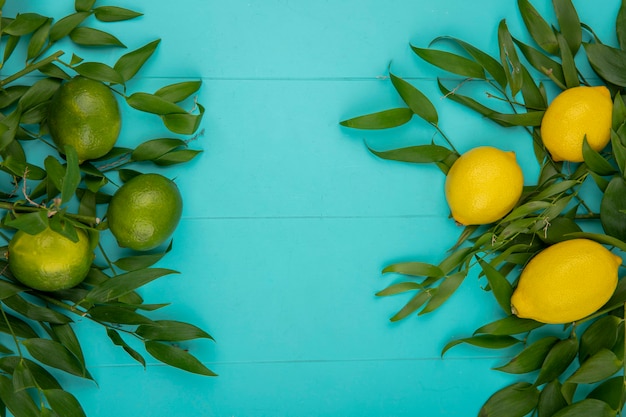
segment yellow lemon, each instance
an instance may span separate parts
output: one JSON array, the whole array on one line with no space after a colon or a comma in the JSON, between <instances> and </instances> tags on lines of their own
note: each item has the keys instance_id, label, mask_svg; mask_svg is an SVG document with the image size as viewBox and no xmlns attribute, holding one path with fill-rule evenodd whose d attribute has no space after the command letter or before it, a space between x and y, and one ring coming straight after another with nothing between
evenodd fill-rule
<instances>
[{"instance_id":1,"label":"yellow lemon","mask_svg":"<svg viewBox=\"0 0 626 417\"><path fill-rule=\"evenodd\" d=\"M586 239L574 239L561 242L548 247L531 259L522 272L517 286L511 298L511 305L514 314L521 318L527 318L546 323L569 323L583 318L595 312L607 302L614 292L618 282L618 269L623 260L597 242Z\"/></svg>"},{"instance_id":2,"label":"yellow lemon","mask_svg":"<svg viewBox=\"0 0 626 417\"><path fill-rule=\"evenodd\" d=\"M77 152L80 161L95 159L105 155L113 148L119 135L121 127L121 117L117 101L110 88L98 81L79 76L64 83L55 94L50 102L47 119L51 137L62 153L65 145L72 145Z\"/></svg>"},{"instance_id":3,"label":"yellow lemon","mask_svg":"<svg viewBox=\"0 0 626 417\"><path fill-rule=\"evenodd\" d=\"M44 291L54 291L74 287L83 281L90 269L94 256L87 233L81 229L76 229L79 240L74 242L49 228L35 235L31 235L23 231L17 231L9 243L8 250L8 261L10 270L18 281L34 289Z\"/></svg>"},{"instance_id":4,"label":"yellow lemon","mask_svg":"<svg viewBox=\"0 0 626 417\"><path fill-rule=\"evenodd\" d=\"M463 225L475 225L492 223L502 218L513 208L521 196L523 188L523 175L514 153L500 150L494 147L484 146L475 148L463 154L454 162L447 175L445 185L445 195L453 217L457 222Z\"/></svg>"},{"instance_id":5,"label":"yellow lemon","mask_svg":"<svg viewBox=\"0 0 626 417\"><path fill-rule=\"evenodd\" d=\"M585 135L591 148L597 151L602 150L610 140L610 131L612 124L612 109L613 105L609 90L605 86L592 87L580 86L565 90L558 95L548 107L544 115L540 129L543 142L554 161L566 161L583 162L582 146Z\"/></svg>"},{"instance_id":6,"label":"yellow lemon","mask_svg":"<svg viewBox=\"0 0 626 417\"><path fill-rule=\"evenodd\" d=\"M109 228L120 246L141 251L153 249L165 242L176 229L182 213L182 198L175 183L161 174L142 174L133 178L120 187L111 199L107 212L107 219Z\"/></svg>"}]
</instances>

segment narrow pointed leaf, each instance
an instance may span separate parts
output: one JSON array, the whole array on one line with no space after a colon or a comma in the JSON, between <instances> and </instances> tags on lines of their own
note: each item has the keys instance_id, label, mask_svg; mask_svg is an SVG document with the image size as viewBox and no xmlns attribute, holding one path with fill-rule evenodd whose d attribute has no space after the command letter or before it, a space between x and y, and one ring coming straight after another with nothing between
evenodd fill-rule
<instances>
[{"instance_id":1,"label":"narrow pointed leaf","mask_svg":"<svg viewBox=\"0 0 626 417\"><path fill-rule=\"evenodd\" d=\"M61 197L61 204L67 203L72 199L81 180L81 176L79 166L79 162L77 153L74 147L70 145L66 145L64 149L64 153L67 161L65 174L62 180Z\"/></svg>"},{"instance_id":2,"label":"narrow pointed leaf","mask_svg":"<svg viewBox=\"0 0 626 417\"><path fill-rule=\"evenodd\" d=\"M529 33L537 45L550 54L555 55L559 53L559 45L551 26L532 5L528 0L518 0L518 7L525 25Z\"/></svg>"},{"instance_id":3,"label":"narrow pointed leaf","mask_svg":"<svg viewBox=\"0 0 626 417\"><path fill-rule=\"evenodd\" d=\"M585 399L568 406L556 413L553 417L591 417L589 416L598 417L615 417L616 413L612 410L608 404L602 401L594 399Z\"/></svg>"},{"instance_id":4,"label":"narrow pointed leaf","mask_svg":"<svg viewBox=\"0 0 626 417\"><path fill-rule=\"evenodd\" d=\"M454 42L462 47L487 73L491 75L496 82L503 88L505 88L507 84L507 80L506 75L502 66L497 60L479 49L468 43L456 38L447 36L442 36L435 39L431 44L441 40L449 40Z\"/></svg>"},{"instance_id":5,"label":"narrow pointed leaf","mask_svg":"<svg viewBox=\"0 0 626 417\"><path fill-rule=\"evenodd\" d=\"M140 93L134 93L126 98L127 103L132 107L138 110L159 115L163 115L175 113L187 113L184 109L176 104L163 98L153 94L138 92Z\"/></svg>"},{"instance_id":6,"label":"narrow pointed leaf","mask_svg":"<svg viewBox=\"0 0 626 417\"><path fill-rule=\"evenodd\" d=\"M600 218L603 229L610 236L625 241L626 239L626 212L623 211L626 210L626 180L620 176L615 176L609 183L603 194L600 207Z\"/></svg>"},{"instance_id":7,"label":"narrow pointed leaf","mask_svg":"<svg viewBox=\"0 0 626 417\"><path fill-rule=\"evenodd\" d=\"M565 81L566 88L570 88L579 86L580 84L578 77L578 72L574 60L574 58L565 38L559 34L557 36L561 53L561 64Z\"/></svg>"},{"instance_id":8,"label":"narrow pointed leaf","mask_svg":"<svg viewBox=\"0 0 626 417\"><path fill-rule=\"evenodd\" d=\"M68 417L86 417L85 413L77 399L70 393L61 389L50 389L48 390L44 390L43 393L48 403L54 412L56 412L59 416Z\"/></svg>"},{"instance_id":9,"label":"narrow pointed leaf","mask_svg":"<svg viewBox=\"0 0 626 417\"><path fill-rule=\"evenodd\" d=\"M128 20L141 16L143 14L129 9L113 6L100 6L94 9L94 14L97 19L104 22L112 22Z\"/></svg>"},{"instance_id":10,"label":"narrow pointed leaf","mask_svg":"<svg viewBox=\"0 0 626 417\"><path fill-rule=\"evenodd\" d=\"M610 377L622 368L623 363L613 352L607 349L601 349L582 363L580 367L567 379L567 382L589 384L599 382Z\"/></svg>"},{"instance_id":11,"label":"narrow pointed leaf","mask_svg":"<svg viewBox=\"0 0 626 417\"><path fill-rule=\"evenodd\" d=\"M65 347L61 344L51 340L40 338L30 338L22 342L34 359L44 364L80 377L89 378L89 376L85 369L78 359Z\"/></svg>"},{"instance_id":12,"label":"narrow pointed leaf","mask_svg":"<svg viewBox=\"0 0 626 417\"><path fill-rule=\"evenodd\" d=\"M508 84L510 88L512 97L516 96L521 89L523 81L521 66L515 47L513 40L504 19L499 23L498 30L498 41L500 48L500 60L508 80Z\"/></svg>"},{"instance_id":13,"label":"narrow pointed leaf","mask_svg":"<svg viewBox=\"0 0 626 417\"><path fill-rule=\"evenodd\" d=\"M387 296L394 295L410 291L421 290L425 289L423 285L415 282L402 282L400 283L393 284L386 288L380 291L375 294L377 296Z\"/></svg>"},{"instance_id":14,"label":"narrow pointed leaf","mask_svg":"<svg viewBox=\"0 0 626 417\"><path fill-rule=\"evenodd\" d=\"M169 320L160 320L147 324L143 324L138 327L136 331L137 334L147 340L166 341L182 341L203 338L214 340L208 333L194 325L184 322Z\"/></svg>"},{"instance_id":15,"label":"narrow pointed leaf","mask_svg":"<svg viewBox=\"0 0 626 417\"><path fill-rule=\"evenodd\" d=\"M403 308L390 318L391 322L399 321L405 318L414 313L418 310L429 300L431 296L430 292L425 291L421 291L416 294L407 302Z\"/></svg>"},{"instance_id":16,"label":"narrow pointed leaf","mask_svg":"<svg viewBox=\"0 0 626 417\"><path fill-rule=\"evenodd\" d=\"M413 112L408 108L394 108L348 119L340 122L341 125L345 127L359 129L372 130L387 129L397 127L406 124L413 116Z\"/></svg>"},{"instance_id":17,"label":"narrow pointed leaf","mask_svg":"<svg viewBox=\"0 0 626 417\"><path fill-rule=\"evenodd\" d=\"M495 369L503 372L515 374L522 374L531 372L540 369L547 355L558 339L553 336L547 336L533 343L528 346L506 364Z\"/></svg>"},{"instance_id":18,"label":"narrow pointed leaf","mask_svg":"<svg viewBox=\"0 0 626 417\"><path fill-rule=\"evenodd\" d=\"M390 265L384 268L382 272L383 274L388 273L395 273L412 276L437 277L444 277L444 272L439 267L431 264L420 262L405 262L403 263L398 263Z\"/></svg>"},{"instance_id":19,"label":"narrow pointed leaf","mask_svg":"<svg viewBox=\"0 0 626 417\"><path fill-rule=\"evenodd\" d=\"M186 81L165 86L161 88L154 93L157 96L174 103L178 103L188 98L192 95L198 91L202 84L201 81Z\"/></svg>"},{"instance_id":20,"label":"narrow pointed leaf","mask_svg":"<svg viewBox=\"0 0 626 417\"><path fill-rule=\"evenodd\" d=\"M30 34L36 30L45 23L48 19L47 17L40 15L36 13L22 13L17 15L13 21L3 28L3 32L10 35L15 36L22 36Z\"/></svg>"},{"instance_id":21,"label":"narrow pointed leaf","mask_svg":"<svg viewBox=\"0 0 626 417\"><path fill-rule=\"evenodd\" d=\"M79 74L105 83L120 84L124 84L124 79L120 73L119 73L113 68L105 64L97 62L84 62L74 67L74 70Z\"/></svg>"},{"instance_id":22,"label":"narrow pointed leaf","mask_svg":"<svg viewBox=\"0 0 626 417\"><path fill-rule=\"evenodd\" d=\"M557 412L566 407L568 404L562 392L562 385L558 379L555 379L544 386L541 392L537 407L538 417L551 417Z\"/></svg>"},{"instance_id":23,"label":"narrow pointed leaf","mask_svg":"<svg viewBox=\"0 0 626 417\"><path fill-rule=\"evenodd\" d=\"M476 334L508 335L514 335L522 333L526 333L543 326L545 324L529 319L523 319L513 315L511 315L482 326L473 333Z\"/></svg>"},{"instance_id":24,"label":"narrow pointed leaf","mask_svg":"<svg viewBox=\"0 0 626 417\"><path fill-rule=\"evenodd\" d=\"M626 68L626 51L620 50L606 45L594 43L583 43L587 58L591 66L594 70L603 80L621 87L626 86L626 71L623 70Z\"/></svg>"},{"instance_id":25,"label":"narrow pointed leaf","mask_svg":"<svg viewBox=\"0 0 626 417\"><path fill-rule=\"evenodd\" d=\"M368 150L375 155L382 159L413 163L431 163L444 161L454 153L453 151L445 147L437 145L420 145L386 151L377 151L369 147Z\"/></svg>"},{"instance_id":26,"label":"narrow pointed leaf","mask_svg":"<svg viewBox=\"0 0 626 417\"><path fill-rule=\"evenodd\" d=\"M151 161L158 166L169 166L177 164L186 163L190 161L203 151L198 150L186 149L178 149L169 152Z\"/></svg>"},{"instance_id":27,"label":"narrow pointed leaf","mask_svg":"<svg viewBox=\"0 0 626 417\"><path fill-rule=\"evenodd\" d=\"M601 176L606 176L614 174L616 171L614 167L603 157L596 151L590 147L586 138L586 136L583 141L583 156L585 163L592 171Z\"/></svg>"},{"instance_id":28,"label":"narrow pointed leaf","mask_svg":"<svg viewBox=\"0 0 626 417\"><path fill-rule=\"evenodd\" d=\"M482 407L478 415L480 417L522 417L527 415L537 405L539 398L539 391L535 387L528 383L523 382L519 382L508 386L498 391L491 396Z\"/></svg>"},{"instance_id":29,"label":"narrow pointed leaf","mask_svg":"<svg viewBox=\"0 0 626 417\"><path fill-rule=\"evenodd\" d=\"M616 20L615 26L617 38L620 49L626 50L626 2L621 2L619 8Z\"/></svg>"},{"instance_id":30,"label":"narrow pointed leaf","mask_svg":"<svg viewBox=\"0 0 626 417\"><path fill-rule=\"evenodd\" d=\"M621 410L624 406L624 387L623 376L615 376L617 377L610 378L600 384L590 392L587 398L597 399L606 402L614 410Z\"/></svg>"},{"instance_id":31,"label":"narrow pointed leaf","mask_svg":"<svg viewBox=\"0 0 626 417\"><path fill-rule=\"evenodd\" d=\"M450 275L444 278L441 283L437 288L437 290L429 300L425 307L420 311L419 315L430 313L444 304L459 287L467 275L467 271L462 271Z\"/></svg>"},{"instance_id":32,"label":"narrow pointed leaf","mask_svg":"<svg viewBox=\"0 0 626 417\"><path fill-rule=\"evenodd\" d=\"M485 73L481 65L465 57L451 53L446 51L442 51L429 48L419 48L414 46L410 46L414 53L427 62L449 72L466 77L480 79L485 79L486 77Z\"/></svg>"},{"instance_id":33,"label":"narrow pointed leaf","mask_svg":"<svg viewBox=\"0 0 626 417\"><path fill-rule=\"evenodd\" d=\"M160 268L153 268L151 269L144 269L125 273L114 277L107 280L101 284L93 288L86 296L86 301L97 302L105 302L123 296L152 281L163 276L179 272L173 270Z\"/></svg>"},{"instance_id":34,"label":"narrow pointed leaf","mask_svg":"<svg viewBox=\"0 0 626 417\"><path fill-rule=\"evenodd\" d=\"M40 417L39 409L31 396L26 390L15 391L12 381L7 377L3 375L0 375L0 400L13 415L17 417Z\"/></svg>"},{"instance_id":35,"label":"narrow pointed leaf","mask_svg":"<svg viewBox=\"0 0 626 417\"><path fill-rule=\"evenodd\" d=\"M574 339L569 338L558 342L551 348L551 349L542 365L542 367L535 383L538 386L544 383L549 382L558 377L567 369L576 356L578 351L578 342Z\"/></svg>"},{"instance_id":36,"label":"narrow pointed leaf","mask_svg":"<svg viewBox=\"0 0 626 417\"><path fill-rule=\"evenodd\" d=\"M84 46L109 46L126 47L116 36L104 31L87 27L77 27L71 31L69 35L74 43Z\"/></svg>"},{"instance_id":37,"label":"narrow pointed leaf","mask_svg":"<svg viewBox=\"0 0 626 417\"><path fill-rule=\"evenodd\" d=\"M146 364L145 359L134 349L127 344L122 338L118 332L108 327L106 330L109 337L114 344L123 348L126 353L132 358L138 362L145 368Z\"/></svg>"},{"instance_id":38,"label":"narrow pointed leaf","mask_svg":"<svg viewBox=\"0 0 626 417\"><path fill-rule=\"evenodd\" d=\"M44 230L48 227L48 218L45 210L29 213L21 214L13 219L9 219L5 220L5 224L10 227L20 230L32 235L36 235Z\"/></svg>"},{"instance_id":39,"label":"narrow pointed leaf","mask_svg":"<svg viewBox=\"0 0 626 417\"><path fill-rule=\"evenodd\" d=\"M78 12L67 16L54 23L50 30L49 37L52 42L55 42L67 36L91 14L88 12Z\"/></svg>"},{"instance_id":40,"label":"narrow pointed leaf","mask_svg":"<svg viewBox=\"0 0 626 417\"><path fill-rule=\"evenodd\" d=\"M198 129L202 120L205 111L204 107L197 103L198 112L197 114L185 113L174 113L163 115L161 117L165 126L172 132L184 135L193 135Z\"/></svg>"},{"instance_id":41,"label":"narrow pointed leaf","mask_svg":"<svg viewBox=\"0 0 626 417\"><path fill-rule=\"evenodd\" d=\"M196 358L192 355L181 348L164 343L152 341L145 342L146 351L156 359L168 365L193 373L209 376L216 376L216 374L209 369Z\"/></svg>"},{"instance_id":42,"label":"narrow pointed leaf","mask_svg":"<svg viewBox=\"0 0 626 417\"><path fill-rule=\"evenodd\" d=\"M565 40L572 55L576 55L581 45L582 39L582 29L578 14L571 0L552 0L553 5L559 26L560 31Z\"/></svg>"},{"instance_id":43,"label":"narrow pointed leaf","mask_svg":"<svg viewBox=\"0 0 626 417\"><path fill-rule=\"evenodd\" d=\"M118 59L113 68L119 73L124 81L125 82L133 78L146 62L153 54L160 43L160 40L155 40L135 50L123 55Z\"/></svg>"},{"instance_id":44,"label":"narrow pointed leaf","mask_svg":"<svg viewBox=\"0 0 626 417\"><path fill-rule=\"evenodd\" d=\"M406 81L401 78L396 76L390 72L390 78L393 85L402 99L409 107L414 114L428 122L435 125L438 123L438 114L433 104L422 92Z\"/></svg>"},{"instance_id":45,"label":"narrow pointed leaf","mask_svg":"<svg viewBox=\"0 0 626 417\"><path fill-rule=\"evenodd\" d=\"M540 52L536 49L514 38L513 40L526 59L531 65L531 66L544 75L548 75L555 80L562 86L565 86L565 80L561 64Z\"/></svg>"},{"instance_id":46,"label":"narrow pointed leaf","mask_svg":"<svg viewBox=\"0 0 626 417\"><path fill-rule=\"evenodd\" d=\"M488 281L495 298L502 309L507 314L511 314L511 310L510 299L513 292L512 286L500 272L488 263L481 259L480 258L479 263Z\"/></svg>"}]
</instances>

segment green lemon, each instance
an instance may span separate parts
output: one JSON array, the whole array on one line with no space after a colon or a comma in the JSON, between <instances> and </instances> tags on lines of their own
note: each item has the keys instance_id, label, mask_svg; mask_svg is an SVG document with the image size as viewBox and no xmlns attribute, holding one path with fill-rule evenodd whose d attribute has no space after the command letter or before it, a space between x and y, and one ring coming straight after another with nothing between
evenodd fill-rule
<instances>
[{"instance_id":1,"label":"green lemon","mask_svg":"<svg viewBox=\"0 0 626 417\"><path fill-rule=\"evenodd\" d=\"M140 174L122 185L113 196L109 204L107 215L108 226L120 246L141 251L153 249L165 242L175 231L182 213L182 198L176 184L169 179L159 174Z\"/></svg>"},{"instance_id":2,"label":"green lemon","mask_svg":"<svg viewBox=\"0 0 626 417\"><path fill-rule=\"evenodd\" d=\"M51 137L62 152L66 145L71 145L76 149L79 161L95 159L105 155L113 148L119 135L121 127L121 117L118 103L111 89L102 82L79 76L66 82L60 87L51 100L49 107L47 120Z\"/></svg>"},{"instance_id":3,"label":"green lemon","mask_svg":"<svg viewBox=\"0 0 626 417\"><path fill-rule=\"evenodd\" d=\"M32 235L22 231L17 231L9 243L8 250L9 268L16 279L25 285L37 290L46 291L54 291L74 287L83 281L90 269L94 256L87 233L81 229L76 229L79 240L74 242L49 228L35 235Z\"/></svg>"}]
</instances>

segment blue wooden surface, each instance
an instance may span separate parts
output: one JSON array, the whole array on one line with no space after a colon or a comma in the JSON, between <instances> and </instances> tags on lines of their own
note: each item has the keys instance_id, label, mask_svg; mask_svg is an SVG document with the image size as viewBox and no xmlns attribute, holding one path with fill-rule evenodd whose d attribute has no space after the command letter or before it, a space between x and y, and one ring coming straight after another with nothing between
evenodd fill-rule
<instances>
[{"instance_id":1,"label":"blue wooden surface","mask_svg":"<svg viewBox=\"0 0 626 417\"><path fill-rule=\"evenodd\" d=\"M389 65L396 74L407 78L432 98L440 113L442 126L461 151L483 143L517 151L529 184L538 171L524 133L501 128L439 97L435 77L442 74L415 58L408 45L425 46L438 35L452 35L496 54L498 21L505 18L512 33L526 40L514 1L488 0L341 0L186 1L144 0L120 4L145 13L141 20L105 26L134 49L158 37L163 38L158 52L130 87L147 92L177 80L203 79L199 101L205 105L204 134L193 146L205 150L192 164L166 170L167 175L175 176L185 199L184 216L174 238L174 249L160 264L182 272L149 285L142 293L148 302L173 302L158 317L188 320L208 330L218 342L200 341L184 344L221 376L214 378L198 377L151 362L145 370L110 344L103 330L85 321L78 326L89 366L99 385L63 376L65 386L78 396L89 417L120 416L372 416L473 416L492 392L518 379L489 369L502 363L516 351L489 351L460 346L441 358L441 348L453 338L467 336L477 327L498 317L498 307L476 277L471 275L446 306L434 314L397 323L387 321L407 300L401 296L380 300L373 295L392 281L379 273L386 264L402 260L439 261L461 231L449 220L443 193L443 176L434 166L412 166L378 160L366 151L363 141L378 149L430 142L432 129L417 120L402 128L384 132L352 131L339 127L339 120L401 104L386 76ZM613 27L618 1L590 2L574 1L583 21L593 27L605 42L614 42ZM157 120L127 112L121 144L133 145L165 132ZM73 1L7 1L5 13L18 8L59 16L70 13ZM97 59L112 63L120 52L99 51ZM551 2L532 2L549 20Z\"/></svg>"}]
</instances>

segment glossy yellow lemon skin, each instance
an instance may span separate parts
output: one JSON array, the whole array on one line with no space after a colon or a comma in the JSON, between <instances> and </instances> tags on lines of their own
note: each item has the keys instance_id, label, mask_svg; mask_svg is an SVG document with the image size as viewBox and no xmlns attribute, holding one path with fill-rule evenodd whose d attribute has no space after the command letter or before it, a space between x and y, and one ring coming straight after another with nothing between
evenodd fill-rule
<instances>
[{"instance_id":1,"label":"glossy yellow lemon skin","mask_svg":"<svg viewBox=\"0 0 626 417\"><path fill-rule=\"evenodd\" d=\"M614 292L618 282L618 269L623 260L597 242L586 239L573 239L554 244L533 257L523 270L516 289L511 298L512 311L519 317L533 319L540 322L553 324L574 322L594 313L607 302Z\"/></svg>"},{"instance_id":2,"label":"glossy yellow lemon skin","mask_svg":"<svg viewBox=\"0 0 626 417\"><path fill-rule=\"evenodd\" d=\"M594 87L580 86L565 90L558 95L548 107L544 115L540 129L543 142L553 160L560 161L583 162L582 146L585 136L591 148L597 151L602 150L610 140L610 131L612 124L612 111L613 105L609 90L603 86Z\"/></svg>"},{"instance_id":3,"label":"glossy yellow lemon skin","mask_svg":"<svg viewBox=\"0 0 626 417\"><path fill-rule=\"evenodd\" d=\"M475 148L463 154L454 162L447 175L445 185L445 195L453 218L462 225L474 225L487 224L497 221L507 214L517 203L522 193L524 180L522 171L516 160L514 153L487 146Z\"/></svg>"},{"instance_id":4,"label":"glossy yellow lemon skin","mask_svg":"<svg viewBox=\"0 0 626 417\"><path fill-rule=\"evenodd\" d=\"M156 248L166 241L174 233L182 214L182 197L175 183L167 178L159 174L142 174L133 178L120 187L111 199L107 212L107 218L108 226L120 246L140 251L144 251Z\"/></svg>"},{"instance_id":5,"label":"glossy yellow lemon skin","mask_svg":"<svg viewBox=\"0 0 626 417\"><path fill-rule=\"evenodd\" d=\"M80 161L95 159L106 155L115 145L121 129L121 116L118 103L110 88L98 81L79 76L64 83L55 94L51 101L48 113L48 124L50 136L63 153L65 145L72 145L77 152Z\"/></svg>"},{"instance_id":6,"label":"glossy yellow lemon skin","mask_svg":"<svg viewBox=\"0 0 626 417\"><path fill-rule=\"evenodd\" d=\"M76 229L79 240L75 243L49 228L35 235L31 235L22 231L16 232L8 245L9 261L9 268L16 279L25 285L34 289L44 291L54 291L71 288L83 281L90 269L94 256L87 233L80 229Z\"/></svg>"}]
</instances>

